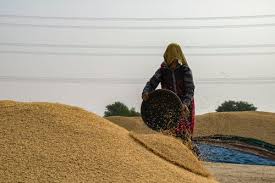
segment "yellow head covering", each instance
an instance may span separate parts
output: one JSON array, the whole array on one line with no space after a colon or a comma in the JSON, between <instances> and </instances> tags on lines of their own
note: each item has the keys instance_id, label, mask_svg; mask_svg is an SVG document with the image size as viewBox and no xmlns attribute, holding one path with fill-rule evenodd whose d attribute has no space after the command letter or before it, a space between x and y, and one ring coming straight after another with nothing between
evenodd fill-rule
<instances>
[{"instance_id":1,"label":"yellow head covering","mask_svg":"<svg viewBox=\"0 0 275 183\"><path fill-rule=\"evenodd\" d=\"M169 66L173 61L173 60L177 59L179 63L179 64L183 65L187 65L187 62L182 51L180 46L179 45L175 43L172 43L168 45L164 54L164 59L167 65Z\"/></svg>"}]
</instances>

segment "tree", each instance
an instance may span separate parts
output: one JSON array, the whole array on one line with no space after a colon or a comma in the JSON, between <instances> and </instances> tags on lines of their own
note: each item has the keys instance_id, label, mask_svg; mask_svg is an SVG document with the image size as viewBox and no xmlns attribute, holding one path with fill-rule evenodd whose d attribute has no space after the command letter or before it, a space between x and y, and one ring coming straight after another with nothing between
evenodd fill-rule
<instances>
[{"instance_id":1,"label":"tree","mask_svg":"<svg viewBox=\"0 0 275 183\"><path fill-rule=\"evenodd\" d=\"M140 113L134 110L136 109L133 107L130 109L130 116L140 116Z\"/></svg>"},{"instance_id":2,"label":"tree","mask_svg":"<svg viewBox=\"0 0 275 183\"><path fill-rule=\"evenodd\" d=\"M112 104L106 106L106 112L105 110L104 115L105 117L112 116L140 116L140 113L134 110L136 109L132 107L129 111L129 109L126 105L120 102L116 102Z\"/></svg>"},{"instance_id":3,"label":"tree","mask_svg":"<svg viewBox=\"0 0 275 183\"><path fill-rule=\"evenodd\" d=\"M254 106L254 105L244 101L236 101L228 100L230 101L226 101L221 104L216 110L216 112L221 112L238 111L256 111L257 109L258 108Z\"/></svg>"}]
</instances>

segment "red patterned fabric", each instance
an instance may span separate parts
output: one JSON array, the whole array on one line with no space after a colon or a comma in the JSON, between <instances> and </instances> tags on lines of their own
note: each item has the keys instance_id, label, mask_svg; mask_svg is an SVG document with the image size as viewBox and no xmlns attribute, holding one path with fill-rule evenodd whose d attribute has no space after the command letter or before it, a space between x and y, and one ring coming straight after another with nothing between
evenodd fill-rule
<instances>
[{"instance_id":1,"label":"red patterned fabric","mask_svg":"<svg viewBox=\"0 0 275 183\"><path fill-rule=\"evenodd\" d=\"M183 115L181 119L180 119L178 127L176 129L176 134L179 135L183 135L188 133L189 134L192 136L193 134L195 123L195 104L194 99L193 99L189 108L190 114L191 115L187 118L184 116Z\"/></svg>"},{"instance_id":2,"label":"red patterned fabric","mask_svg":"<svg viewBox=\"0 0 275 183\"><path fill-rule=\"evenodd\" d=\"M192 102L191 106L192 104L191 117L191 129L190 127L191 134L193 134L195 123L195 102L193 98Z\"/></svg>"}]
</instances>

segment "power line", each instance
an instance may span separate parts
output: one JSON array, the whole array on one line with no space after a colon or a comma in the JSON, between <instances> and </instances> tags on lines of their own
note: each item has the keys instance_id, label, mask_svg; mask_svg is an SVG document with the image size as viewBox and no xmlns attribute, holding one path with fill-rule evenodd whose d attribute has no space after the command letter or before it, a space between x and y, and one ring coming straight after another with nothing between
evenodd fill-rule
<instances>
[{"instance_id":1,"label":"power line","mask_svg":"<svg viewBox=\"0 0 275 183\"><path fill-rule=\"evenodd\" d=\"M10 54L26 54L43 55L68 55L85 56L160 56L160 54L148 53L140 54L142 53L97 53L99 52L90 53L72 52L48 52L42 51L44 52L36 51L26 51L8 50L0 50L0 53L5 54L5 53Z\"/></svg>"},{"instance_id":2,"label":"power line","mask_svg":"<svg viewBox=\"0 0 275 183\"><path fill-rule=\"evenodd\" d=\"M201 53L187 54L187 56L245 56L249 55L247 56L254 55L274 55L275 53L275 52L232 52L230 53Z\"/></svg>"},{"instance_id":3,"label":"power line","mask_svg":"<svg viewBox=\"0 0 275 183\"><path fill-rule=\"evenodd\" d=\"M15 82L31 82L38 83L42 82L59 83L74 83L78 84L85 83L92 83L113 84L144 84L149 79L143 78L73 78L51 77L29 77L9 76L0 76L0 81ZM194 81L198 84L275 84L275 77L264 77L260 78L214 78L200 79L196 81Z\"/></svg>"},{"instance_id":4,"label":"power line","mask_svg":"<svg viewBox=\"0 0 275 183\"><path fill-rule=\"evenodd\" d=\"M74 48L96 48L125 49L161 49L166 48L163 46L149 46L129 45L118 45L98 44L59 44L39 43L26 43L18 42L14 43L4 42L0 42L0 46L7 46L26 47L55 47ZM271 44L238 44L218 45L186 45L182 48L195 49L199 48L197 49L222 48L249 48L268 47L275 47L275 44L269 43Z\"/></svg>"},{"instance_id":5,"label":"power line","mask_svg":"<svg viewBox=\"0 0 275 183\"><path fill-rule=\"evenodd\" d=\"M98 21L172 21L193 20L209 20L230 19L246 19L265 18L274 18L275 14L255 15L234 16L223 16L203 17L78 17L58 16L46 16L30 15L26 15L6 14L1 14L0 17L3 18L18 18L39 19L47 19L68 20L77 20Z\"/></svg>"},{"instance_id":6,"label":"power line","mask_svg":"<svg viewBox=\"0 0 275 183\"><path fill-rule=\"evenodd\" d=\"M115 45L93 44L95 45L87 44L57 44L39 43L16 43L0 42L0 46L8 46L27 47L55 47L74 48L101 48L120 49L158 49L165 48L162 46L144 46L126 45ZM275 47L275 44L274 45Z\"/></svg>"},{"instance_id":7,"label":"power line","mask_svg":"<svg viewBox=\"0 0 275 183\"><path fill-rule=\"evenodd\" d=\"M39 24L18 23L5 23L1 22L0 25L4 26L17 27L23 27L44 28L54 28L59 29L57 28L65 29L69 29L67 28L74 29L93 29L98 30L96 29L107 30L113 30L111 29L118 30L171 30L192 29L214 29L235 28L245 28L266 27L274 27L275 23L255 24L245 24L225 25L208 25L188 26L109 26L89 25L69 25Z\"/></svg>"},{"instance_id":8,"label":"power line","mask_svg":"<svg viewBox=\"0 0 275 183\"><path fill-rule=\"evenodd\" d=\"M38 51L29 51L9 50L0 50L0 54L23 54L42 55L68 55L73 56L71 55L80 56L156 56L158 57L162 55L161 53L103 53L95 52L91 53L73 52L50 52L42 51L44 52ZM237 56L264 55L275 55L275 52L233 52L229 53L195 53L185 54L188 56Z\"/></svg>"},{"instance_id":9,"label":"power line","mask_svg":"<svg viewBox=\"0 0 275 183\"><path fill-rule=\"evenodd\" d=\"M0 76L0 81L9 81L32 82L41 82L60 83L104 83L123 84L137 84L144 83L144 80L146 79L138 78L129 79L117 78L63 78L57 77L59 78L49 77L26 77L8 76Z\"/></svg>"}]
</instances>

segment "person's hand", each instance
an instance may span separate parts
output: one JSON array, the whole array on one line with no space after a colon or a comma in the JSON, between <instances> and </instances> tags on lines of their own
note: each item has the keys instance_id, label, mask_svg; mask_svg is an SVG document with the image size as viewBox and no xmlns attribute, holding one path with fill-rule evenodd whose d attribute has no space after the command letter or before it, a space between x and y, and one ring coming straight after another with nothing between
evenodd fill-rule
<instances>
[{"instance_id":1,"label":"person's hand","mask_svg":"<svg viewBox=\"0 0 275 183\"><path fill-rule=\"evenodd\" d=\"M146 101L149 99L149 93L145 92L144 94L143 92L142 98L145 102Z\"/></svg>"},{"instance_id":2,"label":"person's hand","mask_svg":"<svg viewBox=\"0 0 275 183\"><path fill-rule=\"evenodd\" d=\"M188 105L183 104L182 107L182 115L186 116L187 118L190 114L190 112L187 106Z\"/></svg>"}]
</instances>

